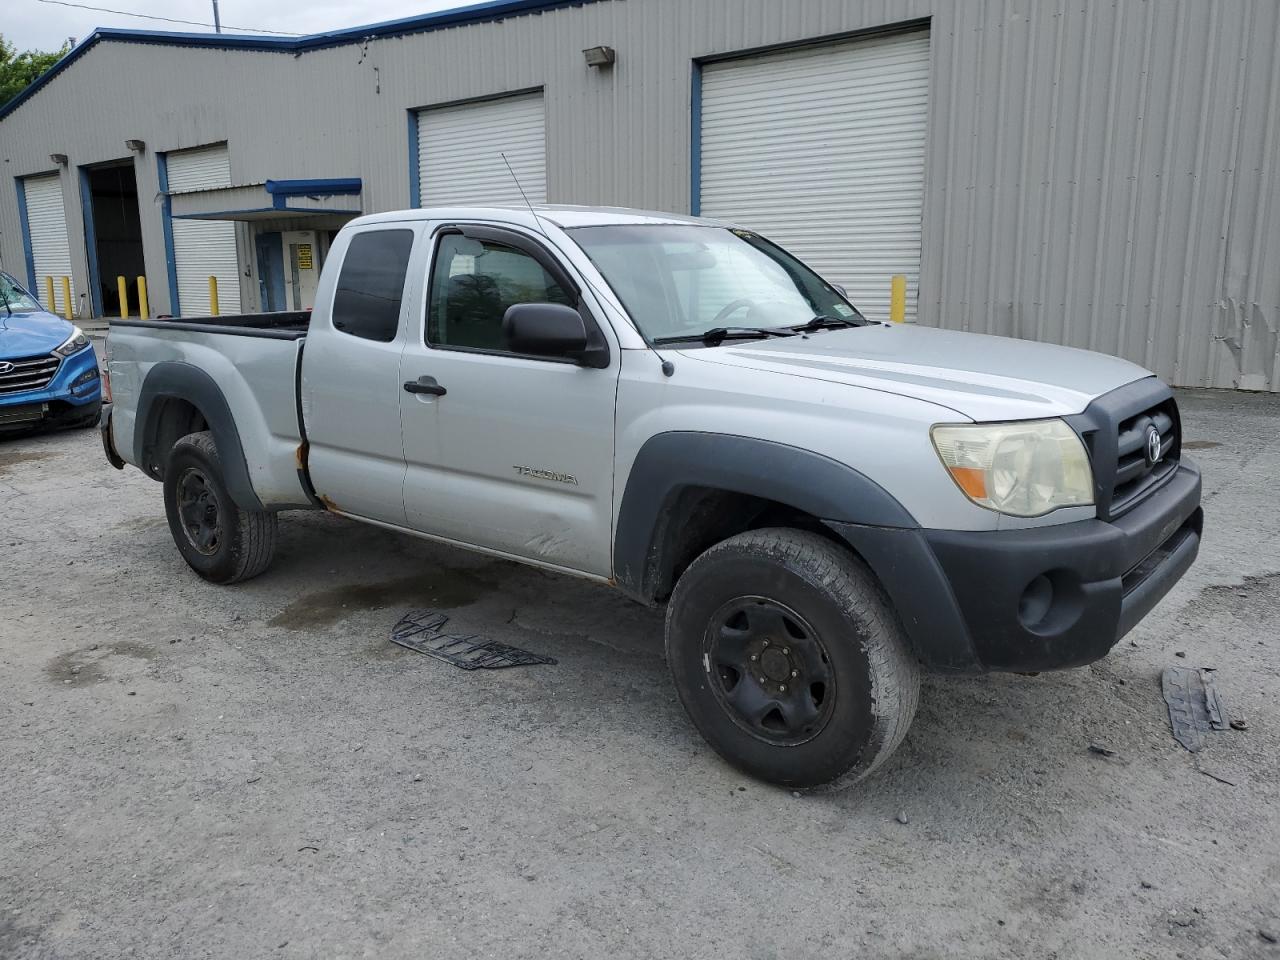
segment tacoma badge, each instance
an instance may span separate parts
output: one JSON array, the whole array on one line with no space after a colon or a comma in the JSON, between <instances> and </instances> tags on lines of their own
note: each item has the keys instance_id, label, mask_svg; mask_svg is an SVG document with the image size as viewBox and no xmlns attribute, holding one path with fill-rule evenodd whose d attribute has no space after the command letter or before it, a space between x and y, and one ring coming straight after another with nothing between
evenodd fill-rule
<instances>
[{"instance_id":1,"label":"tacoma badge","mask_svg":"<svg viewBox=\"0 0 1280 960\"><path fill-rule=\"evenodd\" d=\"M554 481L571 485L578 485L578 479L570 474L518 465L514 465L513 469L521 476Z\"/></svg>"}]
</instances>

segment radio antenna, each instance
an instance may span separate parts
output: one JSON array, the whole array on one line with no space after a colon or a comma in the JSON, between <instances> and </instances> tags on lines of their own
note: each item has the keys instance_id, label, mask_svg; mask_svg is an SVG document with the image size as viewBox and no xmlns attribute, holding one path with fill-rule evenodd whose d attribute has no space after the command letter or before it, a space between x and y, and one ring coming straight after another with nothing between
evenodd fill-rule
<instances>
[{"instance_id":1,"label":"radio antenna","mask_svg":"<svg viewBox=\"0 0 1280 960\"><path fill-rule=\"evenodd\" d=\"M504 152L500 154L521 196L533 217L538 230L546 238L550 241L550 237L542 225L539 217L535 209Z\"/></svg>"}]
</instances>

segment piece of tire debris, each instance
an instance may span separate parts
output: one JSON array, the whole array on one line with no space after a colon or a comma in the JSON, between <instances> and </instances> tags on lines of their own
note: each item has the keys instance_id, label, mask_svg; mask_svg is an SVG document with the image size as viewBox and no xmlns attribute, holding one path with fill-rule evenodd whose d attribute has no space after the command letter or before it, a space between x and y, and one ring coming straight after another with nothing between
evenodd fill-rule
<instances>
[{"instance_id":1,"label":"piece of tire debris","mask_svg":"<svg viewBox=\"0 0 1280 960\"><path fill-rule=\"evenodd\" d=\"M1214 686L1214 674L1213 670L1174 666L1166 669L1161 678L1162 692L1167 705L1173 736L1186 750L1194 753L1204 749L1206 734L1213 730L1227 729L1226 712Z\"/></svg>"},{"instance_id":2,"label":"piece of tire debris","mask_svg":"<svg viewBox=\"0 0 1280 960\"><path fill-rule=\"evenodd\" d=\"M1116 750L1097 744L1090 743L1088 746L1088 750L1093 753L1107 757L1113 757L1118 755Z\"/></svg>"},{"instance_id":3,"label":"piece of tire debris","mask_svg":"<svg viewBox=\"0 0 1280 960\"><path fill-rule=\"evenodd\" d=\"M1231 729L1238 731L1243 731L1248 729L1248 723L1242 718L1238 718L1230 721L1229 725Z\"/></svg>"},{"instance_id":4,"label":"piece of tire debris","mask_svg":"<svg viewBox=\"0 0 1280 960\"><path fill-rule=\"evenodd\" d=\"M556 665L556 659L532 653L476 635L454 635L443 632L449 616L430 609L408 611L393 627L391 638L393 643L453 665L465 670L496 669L515 666L543 664Z\"/></svg>"}]
</instances>

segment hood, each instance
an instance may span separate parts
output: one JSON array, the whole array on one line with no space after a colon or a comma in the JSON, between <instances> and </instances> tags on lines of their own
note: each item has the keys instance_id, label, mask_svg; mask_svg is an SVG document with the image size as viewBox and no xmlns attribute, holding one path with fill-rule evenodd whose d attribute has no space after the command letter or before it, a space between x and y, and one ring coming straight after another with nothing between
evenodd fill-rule
<instances>
[{"instance_id":1,"label":"hood","mask_svg":"<svg viewBox=\"0 0 1280 960\"><path fill-rule=\"evenodd\" d=\"M978 422L1060 416L1081 412L1097 396L1152 374L1129 361L1088 351L1018 339L903 325L872 325L786 338L729 343L720 347L681 351L689 359L838 383L911 397L944 406Z\"/></svg>"},{"instance_id":2,"label":"hood","mask_svg":"<svg viewBox=\"0 0 1280 960\"><path fill-rule=\"evenodd\" d=\"M73 324L49 312L14 313L8 316L0 306L0 361L48 354L70 337L74 328Z\"/></svg>"}]
</instances>

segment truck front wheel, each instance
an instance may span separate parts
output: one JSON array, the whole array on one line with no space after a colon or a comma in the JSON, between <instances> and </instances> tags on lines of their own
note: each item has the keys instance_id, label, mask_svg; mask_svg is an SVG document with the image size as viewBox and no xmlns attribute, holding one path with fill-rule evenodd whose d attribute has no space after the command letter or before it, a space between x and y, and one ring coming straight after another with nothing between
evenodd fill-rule
<instances>
[{"instance_id":1,"label":"truck front wheel","mask_svg":"<svg viewBox=\"0 0 1280 960\"><path fill-rule=\"evenodd\" d=\"M277 539L277 519L275 513L245 510L236 505L226 488L216 446L211 433L206 431L184 436L173 445L166 469L163 486L167 517L174 542L186 562L204 579L221 584L230 584L257 576L271 563Z\"/></svg>"},{"instance_id":2,"label":"truck front wheel","mask_svg":"<svg viewBox=\"0 0 1280 960\"><path fill-rule=\"evenodd\" d=\"M841 779L851 782L865 777L893 752L908 730L918 702L919 671L897 618L870 570L853 553L814 533L788 529L762 529L737 535L708 549L683 572L670 599L666 623L667 655L679 696L699 732L726 761L763 780L791 787L815 786Z\"/></svg>"}]
</instances>

